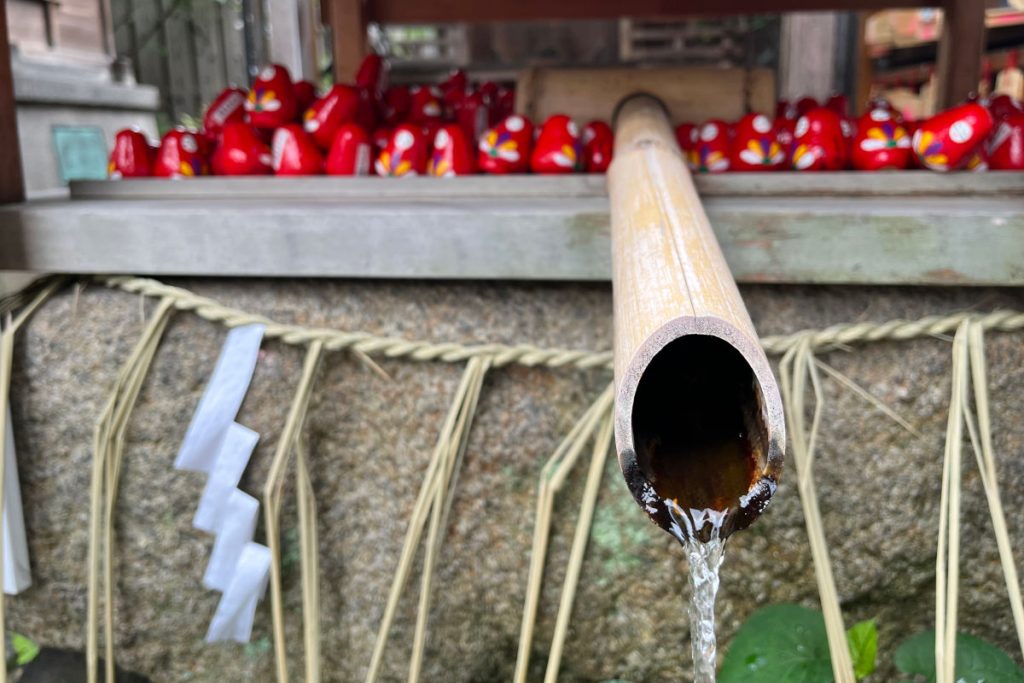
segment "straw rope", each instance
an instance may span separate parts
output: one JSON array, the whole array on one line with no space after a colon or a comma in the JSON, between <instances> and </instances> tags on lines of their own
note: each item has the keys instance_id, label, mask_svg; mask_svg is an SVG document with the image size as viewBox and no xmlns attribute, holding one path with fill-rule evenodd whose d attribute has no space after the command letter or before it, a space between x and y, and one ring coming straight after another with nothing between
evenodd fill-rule
<instances>
[{"instance_id":1,"label":"straw rope","mask_svg":"<svg viewBox=\"0 0 1024 683\"><path fill-rule=\"evenodd\" d=\"M279 339L287 344L304 345L319 339L329 351L348 349L372 355L421 361L462 362L472 357L491 356L494 367L515 364L530 366L590 368L612 367L612 352L542 348L529 344L508 345L500 344L469 345L411 340L354 332L279 323L265 317L222 305L213 299L197 295L188 290L145 278L117 276L100 278L101 282L110 287L147 296L172 299L178 309L190 311L204 319L233 327L255 323L266 324L265 336ZM984 330L1013 331L1024 329L1024 311L998 310L985 314L962 312L940 316L928 316L914 321L898 320L841 324L817 330L806 330L787 335L766 336L761 338L762 347L771 355L782 355L805 338L813 352L852 344L886 341L901 341L949 334L965 320L971 319Z\"/></svg>"},{"instance_id":2,"label":"straw rope","mask_svg":"<svg viewBox=\"0 0 1024 683\"><path fill-rule=\"evenodd\" d=\"M320 679L319 575L316 506L305 444L300 436L317 366L324 351L346 350L381 374L369 356L467 364L429 464L412 514L365 681L371 683L379 677L388 635L423 535L427 533L409 681L418 682L422 667L433 577L468 437L487 369L511 364L585 370L611 368L612 352L545 348L529 345L438 343L279 323L151 279L127 277L99 277L105 286L161 300L124 365L96 427L90 533L87 657L90 683L97 679L99 581L103 571L106 678L113 681L113 518L127 422L172 310L189 311L204 319L231 327L260 322L266 326L265 336L308 348L303 372L264 491L265 518L271 555L271 588L277 679L287 681L279 538L284 474L294 452L298 501L306 681ZM899 341L957 333L954 343L953 388L944 462L937 572L936 664L940 683L952 680L955 652L961 450L964 424L970 437L986 493L1021 648L1024 653L1024 608L997 485L985 375L983 332L1024 330L1024 312L997 311L985 314L962 313L879 323L862 322L761 338L767 354L781 355L780 376L798 481L837 683L853 683L853 673L814 485L813 467L823 403L819 370L916 434L912 426L864 389L814 356L814 352L879 341ZM557 674L590 530L596 497L611 436L609 413L614 391L610 385L574 426L542 469L537 496L537 513L515 675L517 683L525 681L543 577L554 499L588 442L595 442L558 610L546 676L550 683ZM30 303L26 293L0 300L0 314L25 306L18 318L5 325L0 342L0 409L6 409L14 331L62 282L53 280ZM806 394L809 388L815 401L808 426ZM977 416L970 409L970 370ZM3 623L3 602L0 596L0 629Z\"/></svg>"}]
</instances>

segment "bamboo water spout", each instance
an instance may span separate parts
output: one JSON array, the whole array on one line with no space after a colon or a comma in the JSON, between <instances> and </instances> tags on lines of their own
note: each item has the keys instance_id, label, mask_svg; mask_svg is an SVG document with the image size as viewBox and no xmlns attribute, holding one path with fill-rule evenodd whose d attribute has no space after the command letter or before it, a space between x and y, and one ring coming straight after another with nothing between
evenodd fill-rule
<instances>
[{"instance_id":1,"label":"bamboo water spout","mask_svg":"<svg viewBox=\"0 0 1024 683\"><path fill-rule=\"evenodd\" d=\"M705 541L715 534L722 538L749 525L763 511L774 492L781 472L785 439L783 411L776 380L702 206L661 102L653 96L640 94L622 100L615 115L615 154L608 176L611 211L615 340L615 441L621 469L632 494L656 524L683 540L694 538Z\"/></svg>"}]
</instances>

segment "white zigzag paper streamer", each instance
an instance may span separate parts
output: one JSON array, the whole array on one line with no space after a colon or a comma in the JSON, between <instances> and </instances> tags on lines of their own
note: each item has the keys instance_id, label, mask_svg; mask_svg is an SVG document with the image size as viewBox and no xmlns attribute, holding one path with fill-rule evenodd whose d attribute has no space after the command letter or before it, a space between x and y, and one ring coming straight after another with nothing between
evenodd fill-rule
<instances>
[{"instance_id":1,"label":"white zigzag paper streamer","mask_svg":"<svg viewBox=\"0 0 1024 683\"><path fill-rule=\"evenodd\" d=\"M257 604L265 593L269 578L270 553L268 548L253 541L259 510L258 500L237 488L259 437L258 433L234 421L250 384L265 329L262 323L233 328L228 334L213 372L187 431L175 462L175 469L203 472L209 476L193 520L195 528L215 535L213 549L203 580L204 587L223 593L206 635L206 642L228 641L249 642Z\"/></svg>"}]
</instances>

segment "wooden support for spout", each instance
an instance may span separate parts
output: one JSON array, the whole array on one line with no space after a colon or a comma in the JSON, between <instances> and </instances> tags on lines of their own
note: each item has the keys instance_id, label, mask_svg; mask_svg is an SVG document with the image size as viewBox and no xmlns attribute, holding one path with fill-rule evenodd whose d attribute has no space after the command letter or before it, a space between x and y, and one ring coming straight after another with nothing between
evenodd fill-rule
<instances>
[{"instance_id":1,"label":"wooden support for spout","mask_svg":"<svg viewBox=\"0 0 1024 683\"><path fill-rule=\"evenodd\" d=\"M615 116L615 156L608 174L611 213L615 339L615 437L620 466L633 496L656 523L683 540L695 536L706 541L715 531L723 537L750 524L767 505L780 475L785 444L784 417L777 384L746 309L697 194L663 106L654 96L639 94L624 99Z\"/></svg>"}]
</instances>

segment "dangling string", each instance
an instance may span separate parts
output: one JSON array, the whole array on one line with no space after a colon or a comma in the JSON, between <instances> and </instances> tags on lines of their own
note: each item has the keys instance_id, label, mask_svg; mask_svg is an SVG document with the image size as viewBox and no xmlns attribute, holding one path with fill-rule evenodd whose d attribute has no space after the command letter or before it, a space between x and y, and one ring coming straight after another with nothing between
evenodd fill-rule
<instances>
[{"instance_id":1,"label":"dangling string","mask_svg":"<svg viewBox=\"0 0 1024 683\"><path fill-rule=\"evenodd\" d=\"M992 444L991 425L987 383L987 371L984 347L984 331L982 326L972 322L969 331L968 341L973 383L974 400L977 411L977 423L976 427L965 395L964 410L987 500L1008 593L1021 653L1024 655L1024 605L1003 507L1000 498L994 448Z\"/></svg>"},{"instance_id":2,"label":"dangling string","mask_svg":"<svg viewBox=\"0 0 1024 683\"><path fill-rule=\"evenodd\" d=\"M599 436L595 442L572 546L563 586L554 633L545 676L545 683L556 683L562 654L584 557L590 534L594 510L607 456L610 448L613 431L613 421L610 412L604 419L604 423Z\"/></svg>"},{"instance_id":3,"label":"dangling string","mask_svg":"<svg viewBox=\"0 0 1024 683\"><path fill-rule=\"evenodd\" d=\"M961 475L963 428L963 412L967 387L968 353L968 337L971 323L968 318L959 325L953 341L951 396L947 426L939 510L939 527L936 558L936 614L935 645L936 683L954 683L959 573Z\"/></svg>"},{"instance_id":4,"label":"dangling string","mask_svg":"<svg viewBox=\"0 0 1024 683\"><path fill-rule=\"evenodd\" d=\"M476 411L484 375L491 365L491 359L483 358L477 364L472 381L452 437L448 441L444 455L443 473L439 473L435 479L430 522L424 556L419 600L408 679L410 683L419 681L426 638L426 630L429 613L433 574L454 496L456 484L468 441L468 426Z\"/></svg>"},{"instance_id":5,"label":"dangling string","mask_svg":"<svg viewBox=\"0 0 1024 683\"><path fill-rule=\"evenodd\" d=\"M374 683L379 675L388 638L402 593L407 582L428 515L438 498L439 491L443 492L449 488L449 480L455 465L449 466L449 461L464 447L463 442L467 437L484 377L492 362L488 356L474 356L469 360L440 434L415 503L396 571L394 575L366 677L366 683ZM416 672L412 662L410 668L411 675ZM428 544L427 553L432 552Z\"/></svg>"},{"instance_id":6,"label":"dangling string","mask_svg":"<svg viewBox=\"0 0 1024 683\"><path fill-rule=\"evenodd\" d=\"M278 442L263 493L264 514L268 547L271 555L270 574L270 586L276 668L278 683L288 683L287 652L281 574L280 516L285 476L291 455L296 449L307 412L314 378L323 352L323 342L315 341L308 346L301 376L292 401L281 436ZM313 570L306 555L315 553L315 533L309 530L315 526L315 504L309 479L304 448L297 458L300 519L300 534L304 528L305 542L302 549L303 562L304 636L306 647L306 672L319 678L319 657L312 656L318 653L319 643L314 646L310 642L319 630L311 621L313 617L308 602L316 596L308 593L309 587L305 585L307 577ZM301 524L304 517L307 525Z\"/></svg>"},{"instance_id":7,"label":"dangling string","mask_svg":"<svg viewBox=\"0 0 1024 683\"><path fill-rule=\"evenodd\" d=\"M799 491L812 555L829 645L832 667L836 683L856 683L847 643L846 635L819 508L813 474L815 451L823 404L823 397L817 365L812 351L810 335L806 335L791 346L780 362L780 386L785 409L792 456L797 473ZM806 411L805 398L809 378L814 398L814 406L810 428L806 424Z\"/></svg>"},{"instance_id":8,"label":"dangling string","mask_svg":"<svg viewBox=\"0 0 1024 683\"><path fill-rule=\"evenodd\" d=\"M35 296L16 317L11 318L9 309L3 311L3 319L0 323L0 511L4 510L4 501L6 469L6 460L4 452L7 443L8 407L13 361L14 337L21 326L63 283L58 280L51 283L38 292ZM0 589L0 635L5 636L5 597ZM7 672L5 666L0 666L0 683L7 683ZM0 541L0 568L4 567L4 544ZM8 303L13 307L20 300L10 299Z\"/></svg>"},{"instance_id":9,"label":"dangling string","mask_svg":"<svg viewBox=\"0 0 1024 683\"><path fill-rule=\"evenodd\" d=\"M88 682L95 683L98 676L98 638L100 563L100 545L104 550L102 568L104 599L105 681L114 683L115 676L114 653L114 610L113 606L114 516L119 478L123 457L128 420L167 324L175 308L171 299L163 299L146 325L140 338L121 370L114 387L97 422L94 433L94 457L90 491L90 525L86 651Z\"/></svg>"},{"instance_id":10,"label":"dangling string","mask_svg":"<svg viewBox=\"0 0 1024 683\"><path fill-rule=\"evenodd\" d=\"M298 438L296 449L297 477L296 481L299 524L300 559L302 576L303 607L306 683L319 683L321 676L320 641L320 607L319 540L317 524L317 507L311 478L309 474L307 449L304 438Z\"/></svg>"},{"instance_id":11,"label":"dangling string","mask_svg":"<svg viewBox=\"0 0 1024 683\"><path fill-rule=\"evenodd\" d=\"M525 683L527 673L546 558L555 494L560 490L586 444L597 430L602 418L609 410L612 402L614 387L610 384L587 410L562 441L542 469L539 481L532 547L526 593L514 679L515 683Z\"/></svg>"}]
</instances>

